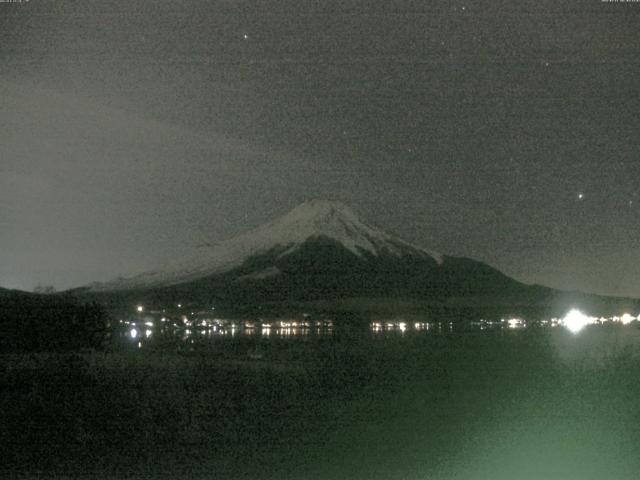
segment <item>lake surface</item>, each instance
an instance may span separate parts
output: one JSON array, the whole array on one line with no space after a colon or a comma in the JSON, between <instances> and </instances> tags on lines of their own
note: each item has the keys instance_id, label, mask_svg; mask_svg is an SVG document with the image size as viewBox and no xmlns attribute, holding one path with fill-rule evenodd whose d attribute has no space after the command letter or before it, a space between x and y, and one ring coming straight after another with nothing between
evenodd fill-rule
<instances>
[{"instance_id":1,"label":"lake surface","mask_svg":"<svg viewBox=\"0 0 640 480\"><path fill-rule=\"evenodd\" d=\"M73 360L33 359L4 371L3 382L13 384L14 395L4 403L22 406L9 414L9 431L26 437L33 454L12 465L12 473L33 469L75 476L90 473L98 477L174 478L383 479L635 479L640 468L640 330L635 322L628 325L589 325L575 334L563 327L456 326L377 321L357 326L340 325L338 321L311 327L234 328L219 332L197 330L166 332L142 329L133 336L131 324L114 334L114 351ZM52 445L58 445L56 458L47 458Z\"/></svg>"}]
</instances>

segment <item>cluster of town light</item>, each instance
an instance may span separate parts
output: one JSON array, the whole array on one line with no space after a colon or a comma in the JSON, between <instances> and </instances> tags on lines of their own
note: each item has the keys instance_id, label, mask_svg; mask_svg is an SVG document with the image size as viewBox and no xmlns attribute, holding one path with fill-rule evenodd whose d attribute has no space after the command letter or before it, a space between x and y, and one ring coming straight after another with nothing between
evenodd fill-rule
<instances>
[{"instance_id":1,"label":"cluster of town light","mask_svg":"<svg viewBox=\"0 0 640 480\"><path fill-rule=\"evenodd\" d=\"M331 332L333 324L332 320L320 320L312 321L309 314L302 314L303 319L280 320L267 322L259 320L236 321L210 317L211 311L215 311L215 306L211 306L211 310L185 312L178 315L174 313L173 318L168 317L166 309L158 310L149 310L147 316L140 315L147 311L145 305L139 304L132 307L138 315L128 320L120 319L119 323L128 327L127 336L134 340L139 340L151 337L156 326L165 331L176 333L181 332L184 337L189 337L196 331L203 335L209 334L222 335L230 334L233 336L240 331L248 335L253 334L256 329L260 329L261 333L268 336L273 331L279 335L303 335L308 334L309 330L314 327L317 333ZM163 315L160 319L153 319L154 314ZM183 304L177 303L177 307L182 310ZM142 344L138 342L139 348Z\"/></svg>"},{"instance_id":2,"label":"cluster of town light","mask_svg":"<svg viewBox=\"0 0 640 480\"><path fill-rule=\"evenodd\" d=\"M379 333L388 330L395 330L403 333L411 329L412 326L414 331L428 331L435 328L441 330L443 326L442 322L415 322L411 324L403 320L391 320L387 321L375 321L370 324L371 330L375 333ZM451 329L453 326L453 322L444 323Z\"/></svg>"},{"instance_id":3,"label":"cluster of town light","mask_svg":"<svg viewBox=\"0 0 640 480\"><path fill-rule=\"evenodd\" d=\"M472 321L470 326L478 327L482 330L494 328L523 329L532 324L543 326L549 326L553 327L562 326L574 333L581 331L585 326L593 324L618 323L623 325L627 325L635 321L640 321L640 315L636 316L626 313L621 316L605 317L591 317L584 314L579 309L572 309L562 318L555 318L529 322L521 318L504 318L500 320L492 321L488 320ZM375 321L370 324L371 330L375 333L380 333L384 331L397 331L404 332L408 329L409 325L403 321L387 321L385 322ZM416 331L423 330L428 331L435 327L441 332L443 326L443 322L417 322L412 325ZM453 328L453 322L448 322L449 331Z\"/></svg>"},{"instance_id":4,"label":"cluster of town light","mask_svg":"<svg viewBox=\"0 0 640 480\"><path fill-rule=\"evenodd\" d=\"M221 319L195 319L183 314L180 319L173 321L164 316L159 321L165 325L168 321L175 328L186 328L185 334L190 335L193 327L201 329L201 333L212 332L226 333L228 329L232 335L238 327L249 333L258 325L263 335L269 335L273 326L281 334L294 333L300 329L304 330L314 326L321 328L332 328L332 322L328 320L311 322L306 313L303 320L283 320L267 322L258 322L248 321L237 324ZM553 318L549 320L542 320L531 323L543 326L563 326L573 333L578 333L587 326L593 324L618 323L626 325L636 321L640 321L640 315L636 316L626 313L621 316L605 317L589 317L577 309L572 309L562 318ZM477 322L471 322L472 325L479 325L481 330L494 327L517 329L526 328L529 323L521 318L504 318L498 321L481 320ZM150 337L155 324L149 316L142 321L128 321L120 320L120 323L133 327L129 332L130 338L135 339L143 336L142 332L137 330L136 325L147 327L144 331L144 337ZM403 333L411 327L402 319L382 322L371 322L371 329L377 333L386 330L395 330ZM442 331L442 322L416 322L411 325L415 331L423 330L427 331L436 326ZM137 305L134 310L141 315L145 310L144 305ZM448 322L449 329L453 329L453 322ZM181 309L182 304L176 304ZM210 309L215 310L215 306Z\"/></svg>"},{"instance_id":5,"label":"cluster of town light","mask_svg":"<svg viewBox=\"0 0 640 480\"><path fill-rule=\"evenodd\" d=\"M536 323L542 326L563 326L573 333L577 333L587 326L594 324L619 323L627 325L635 321L640 321L640 315L636 316L626 313L621 316L605 317L596 317L588 316L577 309L572 309L562 318L553 318L550 320L542 320ZM502 319L500 323L505 324L512 329L524 328L528 325L525 320L517 318ZM489 324L492 322L485 322Z\"/></svg>"},{"instance_id":6,"label":"cluster of town light","mask_svg":"<svg viewBox=\"0 0 640 480\"><path fill-rule=\"evenodd\" d=\"M580 311L576 309L572 309L561 321L562 325L563 325L572 332L576 333L580 331L585 327L592 324L619 323L627 325L635 321L640 321L640 315L636 316L626 313L621 316L605 317L591 317L584 314Z\"/></svg>"}]
</instances>

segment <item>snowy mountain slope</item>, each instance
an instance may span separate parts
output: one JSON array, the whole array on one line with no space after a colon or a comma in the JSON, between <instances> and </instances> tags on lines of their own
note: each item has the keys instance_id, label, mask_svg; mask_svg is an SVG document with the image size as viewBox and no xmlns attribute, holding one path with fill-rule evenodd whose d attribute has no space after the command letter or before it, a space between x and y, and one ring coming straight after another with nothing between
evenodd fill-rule
<instances>
[{"instance_id":1,"label":"snowy mountain slope","mask_svg":"<svg viewBox=\"0 0 640 480\"><path fill-rule=\"evenodd\" d=\"M578 304L595 312L627 311L638 302L554 290L546 287L523 284L487 264L472 259L440 255L412 245L361 221L353 211L339 202L315 200L300 205L282 217L225 242L204 246L192 257L172 262L162 269L129 278L77 289L72 292L83 300L96 301L115 309L128 308L140 302L150 305L167 306L182 303L198 306L216 305L216 310L237 315L294 312L301 308L325 311L349 304L354 310L376 308L386 312L384 305L397 305L400 299L410 313L417 309L430 315L464 318L515 314L560 315L570 306Z\"/></svg>"},{"instance_id":2,"label":"snowy mountain slope","mask_svg":"<svg viewBox=\"0 0 640 480\"><path fill-rule=\"evenodd\" d=\"M97 292L160 287L185 283L218 274L222 274L242 265L250 258L271 252L278 251L278 259L292 254L308 241L320 238L327 239L340 245L357 257L376 257L381 256L425 258L442 265L443 256L412 245L394 236L366 224L348 207L340 202L321 200L313 200L299 205L287 214L273 221L232 239L216 244L202 246L197 254L189 258L171 263L164 268L125 279L93 284L90 290ZM278 270L272 267L264 272L247 273L246 278L260 278L278 275Z\"/></svg>"}]
</instances>

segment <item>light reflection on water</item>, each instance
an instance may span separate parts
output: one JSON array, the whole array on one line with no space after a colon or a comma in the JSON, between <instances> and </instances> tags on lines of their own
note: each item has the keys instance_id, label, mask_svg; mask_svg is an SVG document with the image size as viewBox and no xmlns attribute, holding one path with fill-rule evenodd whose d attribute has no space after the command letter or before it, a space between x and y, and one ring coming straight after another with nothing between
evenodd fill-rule
<instances>
[{"instance_id":1,"label":"light reflection on water","mask_svg":"<svg viewBox=\"0 0 640 480\"><path fill-rule=\"evenodd\" d=\"M116 337L126 340L140 348L146 343L162 339L177 339L185 343L191 344L195 342L210 341L228 339L254 338L273 339L284 339L307 338L311 336L322 337L331 337L334 332L332 319L314 322L288 322L284 321L272 322L258 322L254 321L238 322L223 321L191 323L190 328L185 328L178 324L167 324L166 321L159 325L149 326L142 332L136 328L134 322L119 322L128 326L120 330Z\"/></svg>"},{"instance_id":2,"label":"light reflection on water","mask_svg":"<svg viewBox=\"0 0 640 480\"><path fill-rule=\"evenodd\" d=\"M318 320L289 320L267 321L250 320L244 321L222 319L173 322L163 317L159 322L146 321L144 330L140 331L135 322L119 322L125 328L119 331L119 336L140 347L151 341L158 339L178 339L186 343L190 343L222 339L258 338L267 339L303 339L311 337L330 337L334 335L334 321L330 319ZM525 331L531 329L553 329L559 327L576 335L584 335L589 329L601 327L607 324L616 324L618 328L633 328L638 324L637 317L627 316L595 319L591 318L579 329L575 328L571 313L564 319L553 319L530 322L517 318L511 318L492 321L484 320L459 322L408 320L401 317L373 320L362 327L360 333L382 338L392 336L400 337L419 334L430 335L441 335L480 332L488 333Z\"/></svg>"}]
</instances>

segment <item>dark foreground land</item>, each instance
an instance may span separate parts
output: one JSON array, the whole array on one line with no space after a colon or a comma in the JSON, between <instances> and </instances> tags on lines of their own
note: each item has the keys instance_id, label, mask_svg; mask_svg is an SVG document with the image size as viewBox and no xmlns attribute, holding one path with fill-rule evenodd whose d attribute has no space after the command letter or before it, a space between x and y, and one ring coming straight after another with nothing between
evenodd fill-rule
<instances>
[{"instance_id":1,"label":"dark foreground land","mask_svg":"<svg viewBox=\"0 0 640 480\"><path fill-rule=\"evenodd\" d=\"M576 336L564 331L530 331L449 335L418 334L375 337L370 332L346 331L332 337L262 342L258 339L216 343L182 351L165 349L76 354L72 353L3 355L0 359L0 442L2 446L0 474L3 478L92 478L401 479L635 479L640 468L640 393L638 345L624 340L638 330L592 327ZM261 360L248 360L246 353L260 344Z\"/></svg>"}]
</instances>

